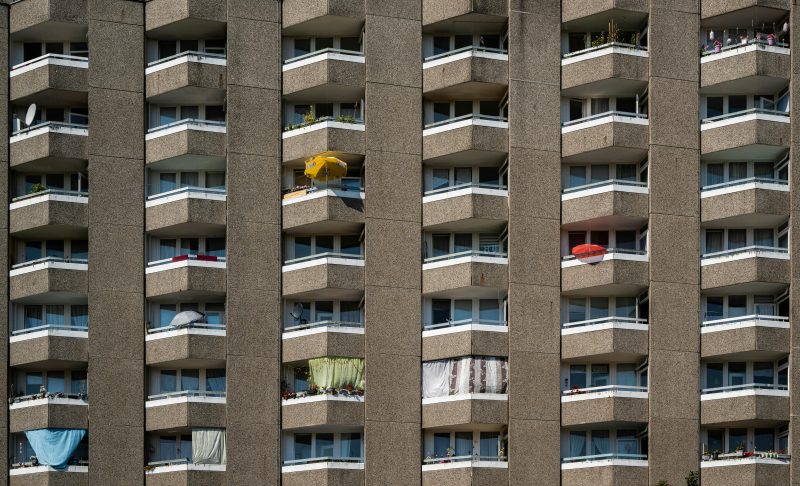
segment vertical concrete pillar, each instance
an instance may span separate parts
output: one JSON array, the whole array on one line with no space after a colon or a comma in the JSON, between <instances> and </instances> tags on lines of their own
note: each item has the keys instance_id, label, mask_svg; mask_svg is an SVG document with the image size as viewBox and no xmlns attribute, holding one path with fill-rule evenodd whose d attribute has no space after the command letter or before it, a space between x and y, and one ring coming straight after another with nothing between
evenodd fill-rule
<instances>
[{"instance_id":1,"label":"vertical concrete pillar","mask_svg":"<svg viewBox=\"0 0 800 486\"><path fill-rule=\"evenodd\" d=\"M0 361L5 367L6 372L0 374L0 399L3 403L7 403L9 387L8 380L8 350L9 324L8 265L8 211L3 209L0 213L0 253L3 257L0 261L0 320L0 342L4 343L0 348ZM8 72L9 6L4 3L0 8L0 72ZM9 177L9 144L8 137L2 137L0 144L0 200L8 201ZM9 90L9 84L7 80L0 84L0 95L4 101L0 106L0 131L8 134L9 106L8 100ZM4 406L0 416L0 450L8 451L8 408ZM6 485L8 476L8 460L0 466L0 486Z\"/></svg>"},{"instance_id":2,"label":"vertical concrete pillar","mask_svg":"<svg viewBox=\"0 0 800 486\"><path fill-rule=\"evenodd\" d=\"M390 484L419 485L421 481L421 397L420 374L421 344L421 105L421 0L398 0L390 2L366 0L366 22L365 45L366 66L365 251L365 368L367 388L365 398L365 429L366 485Z\"/></svg>"},{"instance_id":3,"label":"vertical concrete pillar","mask_svg":"<svg viewBox=\"0 0 800 486\"><path fill-rule=\"evenodd\" d=\"M508 107L509 129L509 286L508 309L509 341L509 482L513 485L530 485L533 477L539 484L558 484L560 480L559 438L560 430L560 267L559 244L560 222L560 46L561 1L549 0L539 2L509 1L509 86Z\"/></svg>"},{"instance_id":4,"label":"vertical concrete pillar","mask_svg":"<svg viewBox=\"0 0 800 486\"><path fill-rule=\"evenodd\" d=\"M650 306L649 357L649 455L650 485L664 479L671 484L683 484L688 473L699 469L699 168L699 129L698 106L699 66L697 39L699 24L699 1L651 2L649 34L650 65L649 72L649 110L650 138L649 171L650 207L649 220Z\"/></svg>"},{"instance_id":5,"label":"vertical concrete pillar","mask_svg":"<svg viewBox=\"0 0 800 486\"><path fill-rule=\"evenodd\" d=\"M276 0L227 0L228 39L227 82L227 212L227 381L227 486L274 485L280 483L280 262L281 255L280 190L280 2Z\"/></svg>"},{"instance_id":6,"label":"vertical concrete pillar","mask_svg":"<svg viewBox=\"0 0 800 486\"><path fill-rule=\"evenodd\" d=\"M88 375L91 405L89 409L89 484L144 485L144 323L144 3L125 0L89 0L87 4L89 53L88 102L90 120L88 146L88 172L92 185L89 203L89 282L88 295L90 324Z\"/></svg>"},{"instance_id":7,"label":"vertical concrete pillar","mask_svg":"<svg viewBox=\"0 0 800 486\"><path fill-rule=\"evenodd\" d=\"M789 391L790 395L790 423L789 427L790 449L787 453L800 455L800 385L800 329L797 325L800 318L800 265L796 257L800 251L800 200L800 195L797 189L800 185L800 168L798 156L800 152L800 125L796 121L796 114L800 112L800 99L797 95L800 72L800 52L793 48L791 52L790 90L793 94L790 98L790 114L792 115L790 153L790 237L791 274L790 287L790 310L791 334ZM800 0L794 0L791 6L790 21L790 45L800 45ZM800 485L800 462L791 461L791 485Z\"/></svg>"}]
</instances>

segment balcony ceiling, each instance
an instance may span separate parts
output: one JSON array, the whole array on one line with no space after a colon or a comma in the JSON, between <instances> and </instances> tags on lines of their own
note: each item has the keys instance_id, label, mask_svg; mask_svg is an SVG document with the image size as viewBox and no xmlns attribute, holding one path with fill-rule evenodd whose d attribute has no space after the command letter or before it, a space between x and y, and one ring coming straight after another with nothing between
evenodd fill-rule
<instances>
[{"instance_id":1,"label":"balcony ceiling","mask_svg":"<svg viewBox=\"0 0 800 486\"><path fill-rule=\"evenodd\" d=\"M648 16L646 12L640 12L618 9L613 9L577 19L562 24L565 31L582 32L608 31L608 23L613 19L616 24L623 30L639 31L643 28Z\"/></svg>"},{"instance_id":2,"label":"balcony ceiling","mask_svg":"<svg viewBox=\"0 0 800 486\"><path fill-rule=\"evenodd\" d=\"M459 34L474 33L489 34L494 33L501 34L505 29L507 18L475 13L471 13L431 24L423 26L422 30L423 34Z\"/></svg>"},{"instance_id":3,"label":"balcony ceiling","mask_svg":"<svg viewBox=\"0 0 800 486\"><path fill-rule=\"evenodd\" d=\"M318 17L295 25L283 28L282 35L291 37L298 36L313 36L317 37L334 36L360 36L364 21L358 18L328 15L326 16Z\"/></svg>"},{"instance_id":4,"label":"balcony ceiling","mask_svg":"<svg viewBox=\"0 0 800 486\"><path fill-rule=\"evenodd\" d=\"M757 6L738 10L718 16L705 19L701 21L701 28L708 28L722 29L727 28L737 28L760 27L763 23L770 28L773 22L777 23L783 20L789 13L785 11L766 7Z\"/></svg>"},{"instance_id":5,"label":"balcony ceiling","mask_svg":"<svg viewBox=\"0 0 800 486\"><path fill-rule=\"evenodd\" d=\"M11 40L16 42L29 41L45 42L52 41L86 41L87 37L88 25L77 23L48 21L40 23L20 31L10 34Z\"/></svg>"}]
</instances>

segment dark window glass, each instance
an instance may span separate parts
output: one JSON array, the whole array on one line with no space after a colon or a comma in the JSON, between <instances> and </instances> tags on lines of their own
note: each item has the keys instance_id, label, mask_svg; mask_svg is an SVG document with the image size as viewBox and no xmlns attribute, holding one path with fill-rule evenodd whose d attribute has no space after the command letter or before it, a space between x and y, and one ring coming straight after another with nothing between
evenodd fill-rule
<instances>
[{"instance_id":1,"label":"dark window glass","mask_svg":"<svg viewBox=\"0 0 800 486\"><path fill-rule=\"evenodd\" d=\"M706 388L718 388L723 386L723 363L708 363L706 369Z\"/></svg>"},{"instance_id":2,"label":"dark window glass","mask_svg":"<svg viewBox=\"0 0 800 486\"><path fill-rule=\"evenodd\" d=\"M23 48L23 61L26 62L41 56L42 54L42 45L38 42L33 43L24 43Z\"/></svg>"},{"instance_id":3,"label":"dark window glass","mask_svg":"<svg viewBox=\"0 0 800 486\"><path fill-rule=\"evenodd\" d=\"M708 97L706 101L706 114L707 118L719 116L723 114L723 107L724 105L722 97Z\"/></svg>"},{"instance_id":4,"label":"dark window glass","mask_svg":"<svg viewBox=\"0 0 800 486\"><path fill-rule=\"evenodd\" d=\"M480 101L480 106L479 110L481 115L492 116L500 116L500 111L498 102L493 101Z\"/></svg>"},{"instance_id":5,"label":"dark window glass","mask_svg":"<svg viewBox=\"0 0 800 486\"><path fill-rule=\"evenodd\" d=\"M177 41L173 40L159 40L158 43L158 53L160 59L175 55L177 52Z\"/></svg>"},{"instance_id":6,"label":"dark window glass","mask_svg":"<svg viewBox=\"0 0 800 486\"><path fill-rule=\"evenodd\" d=\"M447 36L436 36L433 40L434 55L444 54L450 50L450 38Z\"/></svg>"},{"instance_id":7,"label":"dark window glass","mask_svg":"<svg viewBox=\"0 0 800 486\"><path fill-rule=\"evenodd\" d=\"M627 250L636 250L637 238L636 231L616 231L616 248Z\"/></svg>"},{"instance_id":8,"label":"dark window glass","mask_svg":"<svg viewBox=\"0 0 800 486\"><path fill-rule=\"evenodd\" d=\"M445 102L433 103L433 110L434 122L438 122L446 120L450 118L450 104Z\"/></svg>"},{"instance_id":9,"label":"dark window glass","mask_svg":"<svg viewBox=\"0 0 800 486\"><path fill-rule=\"evenodd\" d=\"M616 98L616 111L620 112L631 113L636 113L636 98L630 97L623 98Z\"/></svg>"},{"instance_id":10,"label":"dark window glass","mask_svg":"<svg viewBox=\"0 0 800 486\"><path fill-rule=\"evenodd\" d=\"M455 35L454 41L455 49L459 49L465 47L472 46L473 41L473 37L470 33L470 35Z\"/></svg>"},{"instance_id":11,"label":"dark window glass","mask_svg":"<svg viewBox=\"0 0 800 486\"><path fill-rule=\"evenodd\" d=\"M196 52L199 50L198 45L198 40L180 40L180 52L187 52L191 51Z\"/></svg>"},{"instance_id":12,"label":"dark window glass","mask_svg":"<svg viewBox=\"0 0 800 486\"><path fill-rule=\"evenodd\" d=\"M729 113L733 113L745 110L747 107L747 96L743 95L737 95L733 96L729 96Z\"/></svg>"},{"instance_id":13,"label":"dark window glass","mask_svg":"<svg viewBox=\"0 0 800 486\"><path fill-rule=\"evenodd\" d=\"M307 54L311 52L311 39L294 39L294 57L301 56Z\"/></svg>"},{"instance_id":14,"label":"dark window glass","mask_svg":"<svg viewBox=\"0 0 800 486\"><path fill-rule=\"evenodd\" d=\"M225 120L225 114L224 109L222 105L207 105L206 108L206 119L211 121L215 121L224 122Z\"/></svg>"},{"instance_id":15,"label":"dark window glass","mask_svg":"<svg viewBox=\"0 0 800 486\"><path fill-rule=\"evenodd\" d=\"M473 101L455 101L454 103L455 113L455 117L458 117L467 115L471 115L473 112Z\"/></svg>"},{"instance_id":16,"label":"dark window glass","mask_svg":"<svg viewBox=\"0 0 800 486\"><path fill-rule=\"evenodd\" d=\"M343 50L361 52L361 46L358 37L342 37L340 43L341 49Z\"/></svg>"},{"instance_id":17,"label":"dark window glass","mask_svg":"<svg viewBox=\"0 0 800 486\"><path fill-rule=\"evenodd\" d=\"M315 38L315 51L317 51L328 48L333 48L333 38L329 37L322 38Z\"/></svg>"}]
</instances>

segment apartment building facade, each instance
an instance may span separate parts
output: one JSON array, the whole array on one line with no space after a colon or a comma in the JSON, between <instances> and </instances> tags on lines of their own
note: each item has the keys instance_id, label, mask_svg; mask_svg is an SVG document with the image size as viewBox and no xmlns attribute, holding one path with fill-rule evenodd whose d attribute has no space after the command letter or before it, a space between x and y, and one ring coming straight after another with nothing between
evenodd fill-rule
<instances>
[{"instance_id":1,"label":"apartment building facade","mask_svg":"<svg viewBox=\"0 0 800 486\"><path fill-rule=\"evenodd\" d=\"M800 396L792 386L798 355L793 258L795 190L794 72L800 74L793 38L800 33L800 2L786 0L18 0L0 3L0 68L9 72L0 110L8 135L0 140L8 212L0 220L0 247L6 248L0 333L7 368L0 394L9 404L0 421L0 442L8 452L0 484L31 485L664 485L761 485L800 484L800 468L795 464ZM320 154L347 163L341 176L310 179L304 163Z\"/></svg>"}]
</instances>

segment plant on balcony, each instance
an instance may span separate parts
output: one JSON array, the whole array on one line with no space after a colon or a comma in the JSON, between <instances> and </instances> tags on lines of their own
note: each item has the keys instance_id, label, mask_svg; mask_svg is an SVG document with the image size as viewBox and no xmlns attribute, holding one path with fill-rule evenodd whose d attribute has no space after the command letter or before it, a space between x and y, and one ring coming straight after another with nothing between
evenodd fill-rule
<instances>
[{"instance_id":1,"label":"plant on balcony","mask_svg":"<svg viewBox=\"0 0 800 486\"><path fill-rule=\"evenodd\" d=\"M603 45L607 43L606 33L605 32L601 32L598 36L591 41L591 47L598 47Z\"/></svg>"},{"instance_id":2,"label":"plant on balcony","mask_svg":"<svg viewBox=\"0 0 800 486\"><path fill-rule=\"evenodd\" d=\"M305 114L303 118L304 124L309 125L314 123L317 121L315 116L310 111L306 113Z\"/></svg>"},{"instance_id":3,"label":"plant on balcony","mask_svg":"<svg viewBox=\"0 0 800 486\"><path fill-rule=\"evenodd\" d=\"M716 53L720 53L722 49L722 45L721 41L717 40L715 40L714 43L714 52Z\"/></svg>"},{"instance_id":4,"label":"plant on balcony","mask_svg":"<svg viewBox=\"0 0 800 486\"><path fill-rule=\"evenodd\" d=\"M608 25L608 43L618 42L620 40L620 36L621 30L616 22L611 18Z\"/></svg>"},{"instance_id":5,"label":"plant on balcony","mask_svg":"<svg viewBox=\"0 0 800 486\"><path fill-rule=\"evenodd\" d=\"M31 186L30 191L31 195L32 194L44 191L46 189L45 186L39 183L35 183Z\"/></svg>"},{"instance_id":6,"label":"plant on balcony","mask_svg":"<svg viewBox=\"0 0 800 486\"><path fill-rule=\"evenodd\" d=\"M575 385L574 384L571 390L571 394L575 395L584 393L584 392L579 386Z\"/></svg>"},{"instance_id":7,"label":"plant on balcony","mask_svg":"<svg viewBox=\"0 0 800 486\"><path fill-rule=\"evenodd\" d=\"M700 486L700 482L699 473L696 471L690 471L686 478L686 480L687 486Z\"/></svg>"},{"instance_id":8,"label":"plant on balcony","mask_svg":"<svg viewBox=\"0 0 800 486\"><path fill-rule=\"evenodd\" d=\"M338 115L336 119L337 122L348 123L353 123L356 121L355 120L354 116L348 115Z\"/></svg>"},{"instance_id":9,"label":"plant on balcony","mask_svg":"<svg viewBox=\"0 0 800 486\"><path fill-rule=\"evenodd\" d=\"M767 35L767 43L769 46L773 46L775 42L775 35L771 33Z\"/></svg>"},{"instance_id":10,"label":"plant on balcony","mask_svg":"<svg viewBox=\"0 0 800 486\"><path fill-rule=\"evenodd\" d=\"M745 447L745 443L744 442L740 442L736 445L735 450L736 452L740 452L744 451Z\"/></svg>"}]
</instances>

